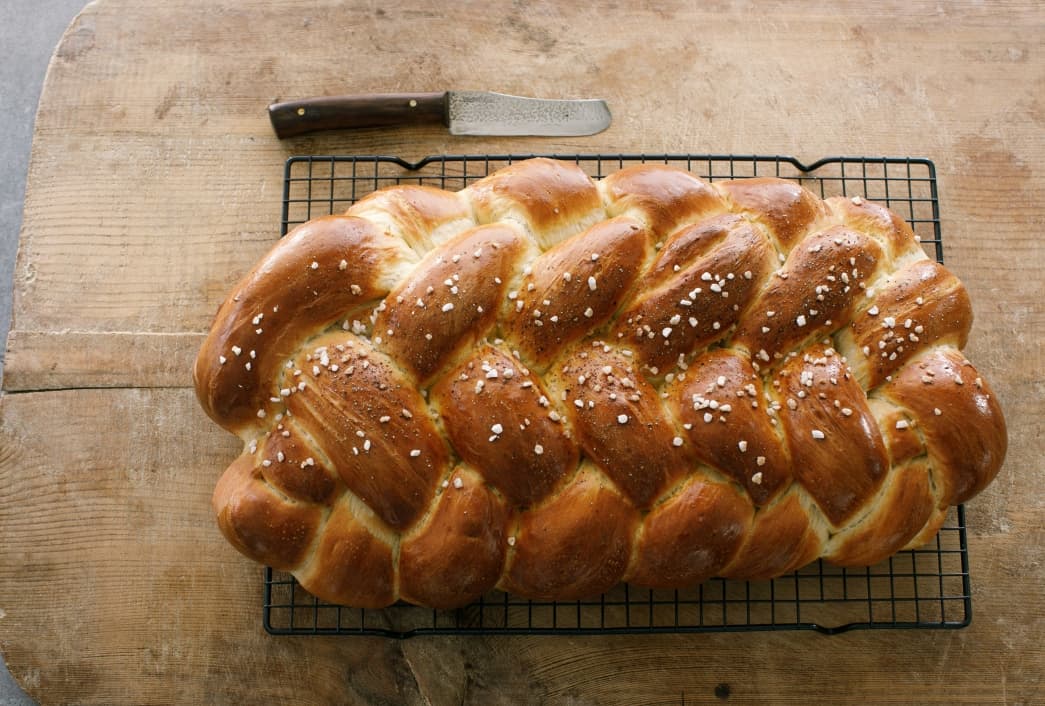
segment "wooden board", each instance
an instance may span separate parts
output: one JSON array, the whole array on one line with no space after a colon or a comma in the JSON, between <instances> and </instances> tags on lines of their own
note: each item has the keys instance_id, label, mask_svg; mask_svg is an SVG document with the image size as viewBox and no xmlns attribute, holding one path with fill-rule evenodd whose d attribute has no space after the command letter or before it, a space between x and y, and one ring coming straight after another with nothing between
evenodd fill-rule
<instances>
[{"instance_id":1,"label":"wooden board","mask_svg":"<svg viewBox=\"0 0 1045 706\"><path fill-rule=\"evenodd\" d=\"M0 417L0 647L15 678L41 703L695 703L712 701L878 703L1041 703L1045 629L1043 497L1038 487L1043 453L1045 226L1045 9L1033 2L890 3L869 14L866 3L792 3L762 7L739 3L658 3L648 8L600 1L573 8L557 2L436 4L226 0L149 7L127 0L98 0L77 17L56 51L41 98L28 183ZM1010 452L1000 479L969 506L975 620L965 631L860 632L834 637L797 633L666 636L367 639L269 637L260 626L260 570L228 546L214 527L208 501L213 484L238 444L206 420L190 389L189 364L221 296L278 234L283 160L292 153L396 154L412 160L433 153L535 152L698 152L790 154L807 161L829 154L926 156L936 161L947 261L970 289L977 317L968 354L994 385L1010 422ZM432 128L345 132L278 142L263 109L272 100L325 93L490 88L524 95L605 97L615 114L610 130L590 138L456 138Z\"/></svg>"}]
</instances>

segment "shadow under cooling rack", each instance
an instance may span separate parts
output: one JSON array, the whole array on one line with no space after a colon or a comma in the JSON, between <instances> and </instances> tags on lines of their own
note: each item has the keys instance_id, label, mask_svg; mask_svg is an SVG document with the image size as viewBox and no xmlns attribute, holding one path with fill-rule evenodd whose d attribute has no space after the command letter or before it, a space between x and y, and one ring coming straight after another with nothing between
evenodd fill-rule
<instances>
[{"instance_id":1,"label":"shadow under cooling rack","mask_svg":"<svg viewBox=\"0 0 1045 706\"><path fill-rule=\"evenodd\" d=\"M326 603L308 594L289 573L264 569L264 626L269 633L304 635L374 635L397 638L428 634L560 634L713 632L767 630L814 630L831 635L852 629L961 628L971 621L971 595L964 507L953 508L935 539L922 548L902 552L873 567L847 570L819 561L783 577L767 581L711 580L690 589L671 591L641 589L624 584L594 599L562 602L531 601L494 591L467 607L448 612L399 603L382 610L355 609ZM943 253L934 163L925 159L848 157L826 158L806 166L792 157L720 155L576 155L544 155L576 162L596 179L635 163L657 163L680 167L710 181L765 176L793 179L821 196L858 196L884 204L910 224L929 256L942 263ZM456 191L502 166L538 155L431 156L413 164L394 156L297 156L286 160L281 233L314 217L342 212L371 191L397 184L421 184Z\"/></svg>"}]
</instances>

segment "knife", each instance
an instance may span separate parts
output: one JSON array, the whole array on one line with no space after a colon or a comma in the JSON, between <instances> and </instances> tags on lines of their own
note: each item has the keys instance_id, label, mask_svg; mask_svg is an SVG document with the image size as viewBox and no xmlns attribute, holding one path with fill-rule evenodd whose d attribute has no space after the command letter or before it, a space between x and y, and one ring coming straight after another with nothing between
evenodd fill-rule
<instances>
[{"instance_id":1,"label":"knife","mask_svg":"<svg viewBox=\"0 0 1045 706\"><path fill-rule=\"evenodd\" d=\"M319 97L271 104L267 111L276 134L280 139L330 129L443 124L455 135L532 136L575 136L596 134L610 126L611 116L605 101L596 99L570 100L541 99L478 91L449 91L443 92L350 95L330 97Z\"/></svg>"}]
</instances>

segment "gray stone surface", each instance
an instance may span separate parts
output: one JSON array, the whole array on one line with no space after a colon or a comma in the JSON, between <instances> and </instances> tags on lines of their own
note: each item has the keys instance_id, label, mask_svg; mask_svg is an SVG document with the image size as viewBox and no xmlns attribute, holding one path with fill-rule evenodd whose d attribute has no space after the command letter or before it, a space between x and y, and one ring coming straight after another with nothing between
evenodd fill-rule
<instances>
[{"instance_id":1,"label":"gray stone surface","mask_svg":"<svg viewBox=\"0 0 1045 706\"><path fill-rule=\"evenodd\" d=\"M42 84L50 57L64 30L86 4L85 0L0 0L0 45L4 57L0 64L0 159L0 340L6 341L11 312L12 277L22 216L26 173L30 151L33 123ZM0 659L0 706L25 706L33 703L13 681L2 659ZM0 352L0 371L3 363L5 347Z\"/></svg>"}]
</instances>

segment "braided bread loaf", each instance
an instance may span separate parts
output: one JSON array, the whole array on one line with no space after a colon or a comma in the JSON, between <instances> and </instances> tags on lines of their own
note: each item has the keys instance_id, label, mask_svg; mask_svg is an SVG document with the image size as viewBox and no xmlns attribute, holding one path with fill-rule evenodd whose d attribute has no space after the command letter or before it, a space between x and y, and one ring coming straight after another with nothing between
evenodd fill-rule
<instances>
[{"instance_id":1,"label":"braided bread loaf","mask_svg":"<svg viewBox=\"0 0 1045 706\"><path fill-rule=\"evenodd\" d=\"M1002 413L988 386L961 353L972 319L967 293L951 272L927 258L909 227L889 210L858 198L820 198L792 182L767 177L708 184L683 171L661 166L632 166L595 183L576 165L537 158L505 168L455 194L418 185L373 192L343 215L313 219L278 242L223 303L194 367L195 392L208 415L247 444L218 483L212 502L223 534L246 556L293 573L305 588L322 599L359 607L382 607L399 599L441 609L465 604L496 587L527 598L569 599L599 594L621 581L658 588L684 587L714 576L757 579L779 576L820 557L841 565L868 565L934 537L949 506L969 499L992 481L1008 444Z\"/></svg>"}]
</instances>

